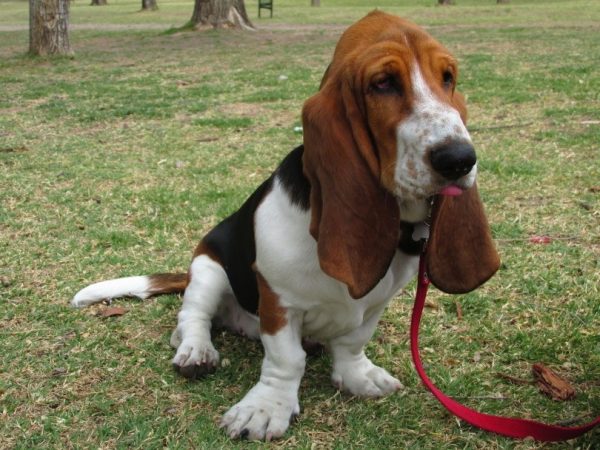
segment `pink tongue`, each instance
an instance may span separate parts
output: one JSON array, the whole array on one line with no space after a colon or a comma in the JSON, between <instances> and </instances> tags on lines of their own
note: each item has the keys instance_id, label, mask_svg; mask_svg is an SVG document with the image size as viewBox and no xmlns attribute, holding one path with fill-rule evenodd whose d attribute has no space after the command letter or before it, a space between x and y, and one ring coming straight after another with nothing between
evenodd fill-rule
<instances>
[{"instance_id":1,"label":"pink tongue","mask_svg":"<svg viewBox=\"0 0 600 450\"><path fill-rule=\"evenodd\" d=\"M463 190L459 187L455 185L449 185L440 190L439 194L447 196L458 196L462 194Z\"/></svg>"}]
</instances>

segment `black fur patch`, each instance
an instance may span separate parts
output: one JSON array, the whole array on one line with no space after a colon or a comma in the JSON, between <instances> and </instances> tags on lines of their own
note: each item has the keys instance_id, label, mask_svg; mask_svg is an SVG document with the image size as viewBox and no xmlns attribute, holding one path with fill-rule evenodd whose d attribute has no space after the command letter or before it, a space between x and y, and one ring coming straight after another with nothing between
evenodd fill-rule
<instances>
[{"instance_id":1,"label":"black fur patch","mask_svg":"<svg viewBox=\"0 0 600 450\"><path fill-rule=\"evenodd\" d=\"M310 185L308 180L305 176L303 172L302 155L303 157L303 144L288 154L277 169L276 174L282 185L290 197L291 202L305 211L309 209L310 205Z\"/></svg>"}]
</instances>

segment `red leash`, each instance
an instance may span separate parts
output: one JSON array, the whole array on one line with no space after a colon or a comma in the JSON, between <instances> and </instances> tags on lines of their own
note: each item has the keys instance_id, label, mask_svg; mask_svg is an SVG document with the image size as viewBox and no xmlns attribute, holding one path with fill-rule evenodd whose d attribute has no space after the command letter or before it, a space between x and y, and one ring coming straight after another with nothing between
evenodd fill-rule
<instances>
[{"instance_id":1,"label":"red leash","mask_svg":"<svg viewBox=\"0 0 600 450\"><path fill-rule=\"evenodd\" d=\"M521 438L532 437L539 441L561 441L576 438L600 424L600 417L585 425L574 427L566 427L546 424L526 419L504 417L481 413L467 407L447 396L438 389L427 376L423 368L418 347L418 333L429 282L426 272L425 253L425 245L419 264L418 286L412 315L410 335L411 339L411 352L415 367L424 384L443 405L453 414L471 424L482 429L502 435L515 438Z\"/></svg>"}]
</instances>

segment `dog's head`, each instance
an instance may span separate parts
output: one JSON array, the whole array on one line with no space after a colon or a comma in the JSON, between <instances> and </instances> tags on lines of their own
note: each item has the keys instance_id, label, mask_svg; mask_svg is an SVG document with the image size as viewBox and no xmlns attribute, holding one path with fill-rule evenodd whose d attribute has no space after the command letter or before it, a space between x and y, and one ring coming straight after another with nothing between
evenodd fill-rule
<instances>
[{"instance_id":1,"label":"dog's head","mask_svg":"<svg viewBox=\"0 0 600 450\"><path fill-rule=\"evenodd\" d=\"M303 109L304 141L304 170L311 183L311 233L317 240L321 267L329 275L347 284L353 298L362 297L372 289L386 272L398 243L400 224L400 205L436 198L428 265L430 277L436 286L448 292L466 292L480 285L494 273L499 263L475 184L477 169L475 152L466 126L466 107L462 96L456 90L458 71L456 60L445 48L418 26L376 10L346 30L337 45L332 61L323 78L319 92L306 102Z\"/></svg>"}]
</instances>

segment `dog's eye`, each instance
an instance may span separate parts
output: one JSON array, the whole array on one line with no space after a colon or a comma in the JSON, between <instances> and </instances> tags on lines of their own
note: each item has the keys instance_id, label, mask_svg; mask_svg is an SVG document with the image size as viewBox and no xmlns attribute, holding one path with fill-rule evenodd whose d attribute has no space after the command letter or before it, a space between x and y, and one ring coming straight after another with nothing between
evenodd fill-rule
<instances>
[{"instance_id":1,"label":"dog's eye","mask_svg":"<svg viewBox=\"0 0 600 450\"><path fill-rule=\"evenodd\" d=\"M400 88L397 82L393 76L389 75L383 75L375 78L371 84L371 87L374 92L383 94L392 93L400 93Z\"/></svg>"},{"instance_id":2,"label":"dog's eye","mask_svg":"<svg viewBox=\"0 0 600 450\"><path fill-rule=\"evenodd\" d=\"M448 89L452 88L454 84L454 77L453 73L449 70L447 70L443 72L442 79L444 87Z\"/></svg>"}]
</instances>

